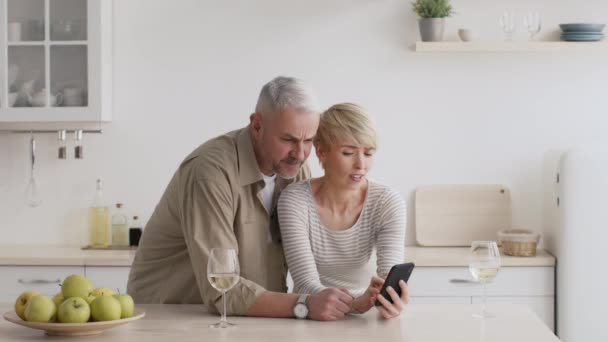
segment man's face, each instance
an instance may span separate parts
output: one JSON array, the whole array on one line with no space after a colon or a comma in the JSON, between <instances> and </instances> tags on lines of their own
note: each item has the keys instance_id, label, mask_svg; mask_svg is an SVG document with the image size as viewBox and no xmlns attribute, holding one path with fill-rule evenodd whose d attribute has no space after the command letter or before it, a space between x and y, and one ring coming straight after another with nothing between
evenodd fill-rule
<instances>
[{"instance_id":1,"label":"man's face","mask_svg":"<svg viewBox=\"0 0 608 342\"><path fill-rule=\"evenodd\" d=\"M301 113L290 108L281 112L262 115L255 113L251 115L252 134L256 147L256 156L261 170L265 175L277 174L283 178L294 178L309 155L319 123L319 115L315 113Z\"/></svg>"}]
</instances>

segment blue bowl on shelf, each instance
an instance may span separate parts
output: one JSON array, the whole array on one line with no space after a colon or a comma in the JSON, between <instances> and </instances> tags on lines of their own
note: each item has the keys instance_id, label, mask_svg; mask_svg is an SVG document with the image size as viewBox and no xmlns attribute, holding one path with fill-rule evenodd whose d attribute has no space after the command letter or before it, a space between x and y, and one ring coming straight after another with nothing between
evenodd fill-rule
<instances>
[{"instance_id":1,"label":"blue bowl on shelf","mask_svg":"<svg viewBox=\"0 0 608 342\"><path fill-rule=\"evenodd\" d=\"M568 33L572 32L572 33L576 32L595 33L601 33L605 26L605 24L589 23L566 23L564 24L559 24L559 25L563 32Z\"/></svg>"}]
</instances>

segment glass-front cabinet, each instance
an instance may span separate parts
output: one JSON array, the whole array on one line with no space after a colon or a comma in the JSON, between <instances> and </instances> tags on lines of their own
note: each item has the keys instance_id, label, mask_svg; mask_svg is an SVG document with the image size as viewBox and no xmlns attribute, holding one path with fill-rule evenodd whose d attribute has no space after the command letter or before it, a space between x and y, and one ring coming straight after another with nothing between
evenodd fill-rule
<instances>
[{"instance_id":1,"label":"glass-front cabinet","mask_svg":"<svg viewBox=\"0 0 608 342\"><path fill-rule=\"evenodd\" d=\"M0 0L0 123L39 122L103 122L111 120L111 66L112 0Z\"/></svg>"}]
</instances>

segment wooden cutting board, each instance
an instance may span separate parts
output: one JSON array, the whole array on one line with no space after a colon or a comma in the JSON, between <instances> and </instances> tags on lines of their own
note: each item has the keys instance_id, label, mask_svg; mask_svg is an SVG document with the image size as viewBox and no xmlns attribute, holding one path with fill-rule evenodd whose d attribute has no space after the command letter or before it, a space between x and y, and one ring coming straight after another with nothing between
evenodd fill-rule
<instances>
[{"instance_id":1,"label":"wooden cutting board","mask_svg":"<svg viewBox=\"0 0 608 342\"><path fill-rule=\"evenodd\" d=\"M426 246L470 246L472 240L497 240L497 231L511 228L511 198L509 189L501 185L435 185L419 187L415 193L415 220L416 240L419 245Z\"/></svg>"}]
</instances>

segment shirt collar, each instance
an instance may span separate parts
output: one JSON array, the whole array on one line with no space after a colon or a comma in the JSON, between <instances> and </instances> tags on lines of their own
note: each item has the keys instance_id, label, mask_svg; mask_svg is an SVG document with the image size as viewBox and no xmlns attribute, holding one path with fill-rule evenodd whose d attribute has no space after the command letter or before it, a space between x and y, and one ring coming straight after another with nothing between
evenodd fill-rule
<instances>
[{"instance_id":1,"label":"shirt collar","mask_svg":"<svg viewBox=\"0 0 608 342\"><path fill-rule=\"evenodd\" d=\"M255 155L250 129L250 124L238 132L237 143L237 147L239 167L239 181L242 186L246 186L263 180L261 172Z\"/></svg>"}]
</instances>

